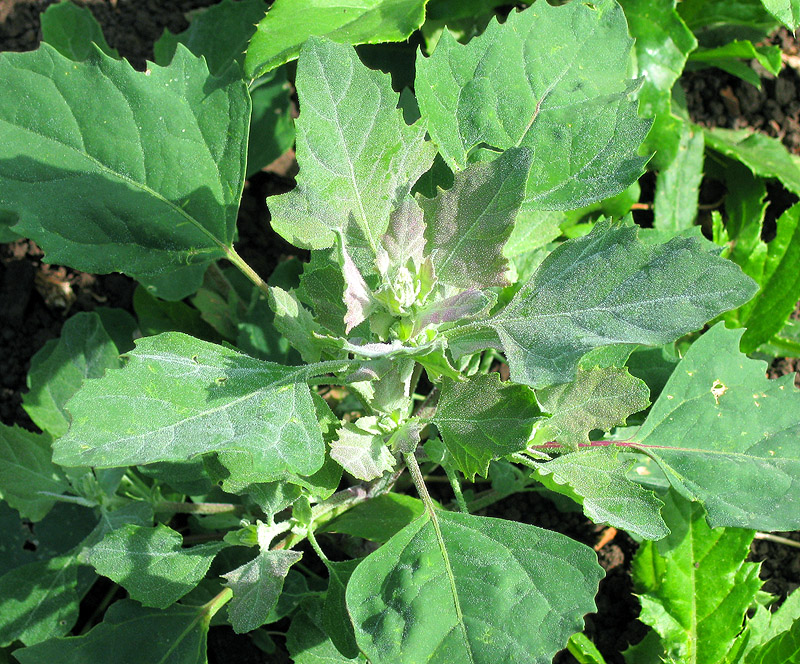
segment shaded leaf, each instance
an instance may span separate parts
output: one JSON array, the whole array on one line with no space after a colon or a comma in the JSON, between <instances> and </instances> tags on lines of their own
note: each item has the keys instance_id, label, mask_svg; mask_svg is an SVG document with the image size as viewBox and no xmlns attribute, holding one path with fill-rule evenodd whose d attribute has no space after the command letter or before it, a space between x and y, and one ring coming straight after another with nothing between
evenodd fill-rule
<instances>
[{"instance_id":1,"label":"shaded leaf","mask_svg":"<svg viewBox=\"0 0 800 664\"><path fill-rule=\"evenodd\" d=\"M689 55L689 62L718 67L760 89L761 85L761 77L750 65L749 60L755 60L765 69L774 76L778 75L782 67L781 52L780 47L771 45L755 47L750 40L736 40L714 48L699 48Z\"/></svg>"},{"instance_id":2,"label":"shaded leaf","mask_svg":"<svg viewBox=\"0 0 800 664\"><path fill-rule=\"evenodd\" d=\"M340 533L362 538L372 541L382 543L388 540L396 533L408 525L424 513L424 506L421 500L403 494L389 493L377 496L348 510L340 516L324 525L321 532L329 532Z\"/></svg>"},{"instance_id":3,"label":"shaded leaf","mask_svg":"<svg viewBox=\"0 0 800 664\"><path fill-rule=\"evenodd\" d=\"M247 152L247 163L246 174L248 178L278 158L293 146L295 139L294 121L290 112L290 98L291 88L287 80L285 68L280 68L265 76L260 84L250 92L253 107Z\"/></svg>"},{"instance_id":4,"label":"shaded leaf","mask_svg":"<svg viewBox=\"0 0 800 664\"><path fill-rule=\"evenodd\" d=\"M693 131L688 123L683 125L676 157L669 165L658 174L654 206L655 214L654 225L655 229L678 231L689 228L693 225L697 215L700 182L703 176L704 146L704 137L701 131Z\"/></svg>"},{"instance_id":5,"label":"shaded leaf","mask_svg":"<svg viewBox=\"0 0 800 664\"><path fill-rule=\"evenodd\" d=\"M223 542L211 542L182 549L183 539L180 534L159 523L155 528L127 525L112 531L93 547L90 554L90 562L99 573L110 578L124 587L132 598L147 606L163 609L171 605L195 587L205 575L215 555L227 545Z\"/></svg>"},{"instance_id":6,"label":"shaded leaf","mask_svg":"<svg viewBox=\"0 0 800 664\"><path fill-rule=\"evenodd\" d=\"M320 601L307 603L304 607L293 619L286 636L286 646L295 664L343 664L354 663L363 664L367 662L366 658L360 653L356 659L350 659L341 654L323 628L323 609Z\"/></svg>"},{"instance_id":7,"label":"shaded leaf","mask_svg":"<svg viewBox=\"0 0 800 664\"><path fill-rule=\"evenodd\" d=\"M286 291L274 285L269 291L269 305L274 314L274 326L283 336L287 338L293 347L299 351L304 361L309 363L319 361L320 357L320 344L314 339L314 334L321 331L310 312L300 303L292 291Z\"/></svg>"},{"instance_id":8,"label":"shaded leaf","mask_svg":"<svg viewBox=\"0 0 800 664\"><path fill-rule=\"evenodd\" d=\"M64 56L75 61L82 61L87 59L96 47L112 58L120 59L119 53L108 45L104 37L101 26L87 7L80 7L68 1L51 5L40 15L42 40L55 48Z\"/></svg>"},{"instance_id":9,"label":"shaded leaf","mask_svg":"<svg viewBox=\"0 0 800 664\"><path fill-rule=\"evenodd\" d=\"M353 625L347 609L345 595L346 587L353 572L361 561L357 560L331 561L329 560L325 562L329 574L329 581L322 613L322 624L326 633L339 651L348 658L355 658L360 654L355 638Z\"/></svg>"},{"instance_id":10,"label":"shaded leaf","mask_svg":"<svg viewBox=\"0 0 800 664\"><path fill-rule=\"evenodd\" d=\"M459 513L440 512L418 518L358 565L349 582L346 595L348 608L355 624L356 639L362 651L375 664L417 661L492 663L516 660L542 664L551 662L555 652L564 647L570 635L583 627L582 615L594 609L592 598L603 573L592 550L562 535L524 524Z\"/></svg>"}]
</instances>

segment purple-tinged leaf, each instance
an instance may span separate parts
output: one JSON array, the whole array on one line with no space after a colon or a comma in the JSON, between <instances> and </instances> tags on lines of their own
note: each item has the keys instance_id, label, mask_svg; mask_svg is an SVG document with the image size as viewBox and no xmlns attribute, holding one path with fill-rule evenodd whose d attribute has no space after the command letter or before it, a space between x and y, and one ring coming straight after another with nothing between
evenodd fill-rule
<instances>
[{"instance_id":1,"label":"purple-tinged leaf","mask_svg":"<svg viewBox=\"0 0 800 664\"><path fill-rule=\"evenodd\" d=\"M421 309L417 321L417 327L421 329L428 325L445 323L468 319L472 318L487 310L497 299L490 294L472 288L455 295L432 303Z\"/></svg>"}]
</instances>

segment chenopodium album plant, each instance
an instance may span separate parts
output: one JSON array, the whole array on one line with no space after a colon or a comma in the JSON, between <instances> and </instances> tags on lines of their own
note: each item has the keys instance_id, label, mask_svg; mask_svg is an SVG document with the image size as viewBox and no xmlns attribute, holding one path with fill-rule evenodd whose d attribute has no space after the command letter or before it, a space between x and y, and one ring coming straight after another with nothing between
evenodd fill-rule
<instances>
[{"instance_id":1,"label":"chenopodium album plant","mask_svg":"<svg viewBox=\"0 0 800 664\"><path fill-rule=\"evenodd\" d=\"M298 61L297 188L268 200L274 230L312 254L309 263L284 266L266 283L234 252L235 218L246 171L250 99L241 65L214 68L178 43L171 64L139 72L97 48L75 60L44 43L37 52L2 54L0 209L12 231L40 242L50 261L94 272L122 271L137 278L153 294L173 302L199 290L205 274L226 287L243 323L228 338L251 353L174 331L141 338L128 353L131 323L115 312L76 316L35 362L25 407L44 433L2 428L0 486L5 501L45 534L51 508L75 507L90 526L67 547L13 564L0 581L0 644L24 643L13 655L21 662L204 662L208 625L225 620L240 634L291 615L287 646L295 661L446 662L548 662L583 625L603 573L590 547L532 525L474 515L481 505L537 482L578 502L588 516L652 541L669 535L653 479L703 507L710 525L790 531L800 526L799 457L800 397L789 379L766 380L763 365L738 351L741 333L716 324L700 337L691 333L755 295L755 284L698 233L638 229L630 219L598 221L587 235L559 243L545 211L571 209L614 195L636 181L648 159L637 154L650 123L637 117L636 82L628 77L631 42L623 13L613 0L552 6L541 0L462 46L445 31L432 55L418 57L415 92L394 93L388 75L365 68L352 47L314 36L304 43ZM111 604L101 623L82 635L66 637L95 572L123 585L131 598ZM353 534L382 544L366 557L332 561L315 532ZM188 546L167 523L174 512L196 512L225 537ZM329 572L327 587L313 586L296 568L306 538ZM456 509L448 510L427 493L424 472L442 467L453 487ZM490 476L495 487L483 496L460 489L476 476ZM407 470L421 500L392 490ZM488 369L503 356L511 369L508 381ZM253 283L245 286L220 260L227 259ZM632 463L649 460L646 474L628 474Z\"/></svg>"}]
</instances>

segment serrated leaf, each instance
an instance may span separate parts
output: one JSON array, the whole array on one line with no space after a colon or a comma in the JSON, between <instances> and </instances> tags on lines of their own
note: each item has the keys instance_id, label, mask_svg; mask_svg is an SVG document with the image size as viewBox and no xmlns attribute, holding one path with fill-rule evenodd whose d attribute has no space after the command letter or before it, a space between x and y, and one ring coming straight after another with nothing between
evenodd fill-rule
<instances>
[{"instance_id":1,"label":"serrated leaf","mask_svg":"<svg viewBox=\"0 0 800 664\"><path fill-rule=\"evenodd\" d=\"M40 15L42 40L55 48L64 56L75 61L84 61L94 51L95 45L108 56L119 59L119 53L108 45L104 37L101 26L87 7L80 7L68 1L54 4L49 7Z\"/></svg>"},{"instance_id":2,"label":"serrated leaf","mask_svg":"<svg viewBox=\"0 0 800 664\"><path fill-rule=\"evenodd\" d=\"M255 31L255 24L264 17L268 5L262 0L222 0L222 2L203 9L192 17L189 27L181 33L175 34L166 29L154 46L155 61L160 65L170 64L179 42L195 55L205 57L211 73L219 75L234 62L241 68L244 62L244 55L250 40Z\"/></svg>"},{"instance_id":3,"label":"serrated leaf","mask_svg":"<svg viewBox=\"0 0 800 664\"><path fill-rule=\"evenodd\" d=\"M562 535L525 524L465 514L436 511L417 519L358 565L349 582L346 597L360 648L374 664L420 661L435 663L470 662L475 664L520 661L542 664L551 662L554 653L563 647L571 634L583 628L582 615L594 609L592 598L603 573L592 550Z\"/></svg>"},{"instance_id":4,"label":"serrated leaf","mask_svg":"<svg viewBox=\"0 0 800 664\"><path fill-rule=\"evenodd\" d=\"M19 512L21 516L35 522L42 520L56 502L52 495L46 495L42 492L58 495L66 491L69 487L66 477L56 465L52 463L51 439L49 435L30 432L17 426L10 427L0 423L0 497Z\"/></svg>"},{"instance_id":5,"label":"serrated leaf","mask_svg":"<svg viewBox=\"0 0 800 664\"><path fill-rule=\"evenodd\" d=\"M646 539L658 540L670 533L660 515L662 503L652 491L647 490L625 477L632 460L618 459L615 452L604 449L589 449L560 456L546 463L537 464L536 477L554 491L568 495L582 505L586 515L596 523L606 523ZM561 485L567 485L570 491L564 491Z\"/></svg>"},{"instance_id":6,"label":"serrated leaf","mask_svg":"<svg viewBox=\"0 0 800 664\"><path fill-rule=\"evenodd\" d=\"M350 423L344 423L339 430L339 436L331 445L330 456L348 472L356 478L367 481L380 477L385 472L392 470L396 461L385 443L382 436L367 432Z\"/></svg>"},{"instance_id":7,"label":"serrated leaf","mask_svg":"<svg viewBox=\"0 0 800 664\"><path fill-rule=\"evenodd\" d=\"M625 423L628 416L649 406L649 389L643 381L630 375L625 368L595 366L587 369L579 367L574 382L536 390L536 397L543 411L552 414L540 425L548 431L542 435L553 435L559 443L576 450L580 443L589 443L589 433L595 429L607 431L616 425Z\"/></svg>"},{"instance_id":8,"label":"serrated leaf","mask_svg":"<svg viewBox=\"0 0 800 664\"><path fill-rule=\"evenodd\" d=\"M381 543L386 542L396 533L423 514L424 506L421 500L403 494L390 493L377 496L348 510L343 514L332 521L324 525L321 532L341 533Z\"/></svg>"},{"instance_id":9,"label":"serrated leaf","mask_svg":"<svg viewBox=\"0 0 800 664\"><path fill-rule=\"evenodd\" d=\"M290 567L302 558L302 553L289 550L278 550L274 551L261 551L253 560L222 576L233 591L233 598L228 606L228 617L235 632L240 634L256 629L266 622L267 617L275 606L281 593L284 581Z\"/></svg>"},{"instance_id":10,"label":"serrated leaf","mask_svg":"<svg viewBox=\"0 0 800 664\"><path fill-rule=\"evenodd\" d=\"M657 175L654 209L654 228L661 230L679 231L692 227L697 216L699 189L703 174L704 150L704 137L701 131L692 131L689 124L684 123L675 159Z\"/></svg>"},{"instance_id":11,"label":"serrated leaf","mask_svg":"<svg viewBox=\"0 0 800 664\"><path fill-rule=\"evenodd\" d=\"M501 151L513 147L529 147L534 157L527 183L526 203L540 209L574 209L619 193L639 177L647 160L636 155L651 123L636 117L637 102L629 97L633 84L627 75L631 43L622 9L612 0L603 0L590 4L581 2L555 7L543 1L521 12L512 12L503 25L493 19L483 34L463 46L446 30L430 58L418 56L416 90L422 116L445 161L453 170L465 168L475 147L485 145Z\"/></svg>"},{"instance_id":12,"label":"serrated leaf","mask_svg":"<svg viewBox=\"0 0 800 664\"><path fill-rule=\"evenodd\" d=\"M179 605L163 610L142 607L134 601L122 600L113 604L105 615L103 621L83 636L54 639L37 645L15 651L14 655L23 664L83 664L87 662L94 664L140 664L144 662L162 662L166 664L206 664L206 641L209 619L202 607L185 606Z\"/></svg>"},{"instance_id":13,"label":"serrated leaf","mask_svg":"<svg viewBox=\"0 0 800 664\"><path fill-rule=\"evenodd\" d=\"M86 382L68 405L73 419L69 433L54 444L55 461L63 466L84 465L111 467L144 464L159 461L185 461L205 452L231 450L249 456L263 471L262 481L279 478L288 470L309 476L323 465L325 448L309 390L305 382L306 370L256 360L231 349L198 340L179 333L166 333L139 340L123 369L108 372L103 379Z\"/></svg>"},{"instance_id":14,"label":"serrated leaf","mask_svg":"<svg viewBox=\"0 0 800 664\"><path fill-rule=\"evenodd\" d=\"M783 632L772 639L768 642L756 648L750 652L745 660L746 664L771 664L777 662L795 662L800 655L800 621L796 621L789 630Z\"/></svg>"},{"instance_id":15,"label":"serrated leaf","mask_svg":"<svg viewBox=\"0 0 800 664\"><path fill-rule=\"evenodd\" d=\"M469 165L465 170L455 173L453 186L446 191L439 190L435 199L418 198L418 202L424 213L427 249L431 256L437 278L442 283L463 288L478 288L507 285L506 272L507 262L502 252L504 245L511 234L515 217L525 195L525 188L532 155L528 149L509 149L494 161Z\"/></svg>"},{"instance_id":16,"label":"serrated leaf","mask_svg":"<svg viewBox=\"0 0 800 664\"><path fill-rule=\"evenodd\" d=\"M792 375L769 381L765 377L766 366L764 362L749 359L737 350L743 330L727 330L721 322L696 340L674 371L640 430L629 444L642 449L657 462L674 488L687 499L701 502L705 506L711 526L733 526L771 530L793 530L800 527L800 449L797 444L797 432L800 425L800 393L792 386Z\"/></svg>"},{"instance_id":17,"label":"serrated leaf","mask_svg":"<svg viewBox=\"0 0 800 664\"><path fill-rule=\"evenodd\" d=\"M317 249L334 246L336 232L342 233L348 250L360 270L371 269L379 247L380 237L387 231L391 209L405 198L414 182L430 167L434 154L433 144L424 141L425 129L422 124L406 125L397 106L398 95L392 90L389 75L367 69L360 61L353 48L313 37L305 45L299 62L296 83L302 111L297 123L297 157L300 168L297 187L289 193L269 198L273 229L296 246Z\"/></svg>"},{"instance_id":18,"label":"serrated leaf","mask_svg":"<svg viewBox=\"0 0 800 664\"><path fill-rule=\"evenodd\" d=\"M641 545L634 559L632 569L635 588L642 605L641 620L655 629L661 637L661 644L667 655L675 661L697 664L719 662L726 653L741 629L745 614L761 585L757 564L745 562L754 532L740 529L710 529L705 522L702 507L688 502L672 492L667 495L662 513L672 533L659 542L646 542ZM628 662L645 662L637 657Z\"/></svg>"},{"instance_id":19,"label":"serrated leaf","mask_svg":"<svg viewBox=\"0 0 800 664\"><path fill-rule=\"evenodd\" d=\"M768 178L777 178L789 191L800 195L800 162L796 156L790 154L779 140L758 132L752 132L746 129L734 130L719 128L708 129L700 127L695 128L704 132L706 145L719 152L747 166L754 174Z\"/></svg>"},{"instance_id":20,"label":"serrated leaf","mask_svg":"<svg viewBox=\"0 0 800 664\"><path fill-rule=\"evenodd\" d=\"M589 235L564 242L545 259L537 271L504 309L488 320L448 331L447 337L455 339L464 334L486 334L474 328L492 328L501 340L514 381L539 388L572 380L580 357L593 348L616 344L662 345L700 327L711 318L748 300L755 292L755 285L731 262L709 254L698 239L677 236L665 244L645 244L637 238L637 229L628 222L617 223L603 220L597 223Z\"/></svg>"},{"instance_id":21,"label":"serrated leaf","mask_svg":"<svg viewBox=\"0 0 800 664\"><path fill-rule=\"evenodd\" d=\"M765 8L788 28L794 32L800 25L800 2L797 0L762 0Z\"/></svg>"},{"instance_id":22,"label":"serrated leaf","mask_svg":"<svg viewBox=\"0 0 800 664\"><path fill-rule=\"evenodd\" d=\"M432 421L438 428L444 443L456 462L456 466L470 479L477 473L486 477L489 462L493 459L525 449L534 424L541 416L533 391L523 385L502 384L497 373L474 376L463 382L447 381L442 384L438 406Z\"/></svg>"},{"instance_id":23,"label":"serrated leaf","mask_svg":"<svg viewBox=\"0 0 800 664\"><path fill-rule=\"evenodd\" d=\"M0 148L0 207L19 215L13 231L32 238L46 250L46 260L94 273L122 271L142 281L158 284L158 294L167 299L181 299L198 288L206 265L231 248L243 178L250 104L245 83L239 79L211 77L204 62L180 47L170 67L151 66L147 72L135 72L128 63L94 51L85 62L72 62L45 43L36 51L0 55L0 123L5 137ZM88 92L103 104L86 105Z\"/></svg>"},{"instance_id":24,"label":"serrated leaf","mask_svg":"<svg viewBox=\"0 0 800 664\"><path fill-rule=\"evenodd\" d=\"M89 560L98 573L111 579L125 588L133 599L137 600L145 606L164 609L174 603L195 587L205 575L215 555L228 544L221 542L211 542L182 549L183 539L180 534L164 525L159 524L152 528L133 525L127 525L112 531L91 549Z\"/></svg>"},{"instance_id":25,"label":"serrated leaf","mask_svg":"<svg viewBox=\"0 0 800 664\"><path fill-rule=\"evenodd\" d=\"M336 42L355 45L406 40L424 21L426 0L366 0L355 4L342 0L320 3L315 0L276 0L265 17L260 22L247 50L245 68L247 75L253 78L298 57L303 43L313 36L325 36Z\"/></svg>"},{"instance_id":26,"label":"serrated leaf","mask_svg":"<svg viewBox=\"0 0 800 664\"><path fill-rule=\"evenodd\" d=\"M97 314L81 312L67 319L58 340L49 341L32 359L27 381L29 390L23 397L23 407L35 424L55 437L63 436L69 428L69 418L64 406L85 380L100 378L106 370L120 367L119 353Z\"/></svg>"}]
</instances>

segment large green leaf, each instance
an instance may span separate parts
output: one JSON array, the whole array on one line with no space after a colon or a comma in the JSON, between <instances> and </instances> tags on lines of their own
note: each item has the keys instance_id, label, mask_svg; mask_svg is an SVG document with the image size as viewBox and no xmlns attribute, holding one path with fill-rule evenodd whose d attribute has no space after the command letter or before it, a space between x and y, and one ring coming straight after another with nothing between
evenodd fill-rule
<instances>
[{"instance_id":1,"label":"large green leaf","mask_svg":"<svg viewBox=\"0 0 800 664\"><path fill-rule=\"evenodd\" d=\"M492 459L523 450L526 446L536 420L541 417L534 393L526 386L501 383L498 373L477 375L467 381L459 382L447 380L442 386L440 399L433 420L441 434L443 442L454 459L457 467L471 479L476 473L486 476L489 464Z\"/></svg>"},{"instance_id":2,"label":"large green leaf","mask_svg":"<svg viewBox=\"0 0 800 664\"><path fill-rule=\"evenodd\" d=\"M37 426L56 437L64 435L69 428L69 418L64 406L85 380L99 378L107 369L120 367L119 355L116 347L104 328L99 316L94 313L78 313L65 321L59 340L49 341L32 359L27 381L29 390L23 397L23 407Z\"/></svg>"},{"instance_id":3,"label":"large green leaf","mask_svg":"<svg viewBox=\"0 0 800 664\"><path fill-rule=\"evenodd\" d=\"M603 573L592 550L562 535L523 524L462 513L438 512L420 517L360 563L349 581L346 596L359 647L374 664L408 662L494 664L501 662L550 663L556 651L564 647L570 635L582 629L584 614L594 609L593 598Z\"/></svg>"},{"instance_id":4,"label":"large green leaf","mask_svg":"<svg viewBox=\"0 0 800 664\"><path fill-rule=\"evenodd\" d=\"M800 429L800 392L793 387L791 375L772 380L765 379L766 366L764 362L749 359L737 349L743 330L727 330L720 322L692 345L670 378L631 445L640 446L658 463L674 488L686 498L704 503L711 526L734 526L772 530L793 530L800 527L800 447L797 442Z\"/></svg>"},{"instance_id":5,"label":"large green leaf","mask_svg":"<svg viewBox=\"0 0 800 664\"><path fill-rule=\"evenodd\" d=\"M546 258L534 275L513 298L509 305L487 321L456 328L446 334L452 338L477 336L469 343L491 345L485 329L495 331L506 354L514 381L537 387L572 381L580 357L593 348L616 344L662 345L700 327L711 318L748 300L754 294L755 286L735 264L706 252L702 243L696 238L676 237L664 244L644 243L638 239L636 228L628 222L599 221L589 235L564 242Z\"/></svg>"},{"instance_id":6,"label":"large green leaf","mask_svg":"<svg viewBox=\"0 0 800 664\"><path fill-rule=\"evenodd\" d=\"M289 568L302 557L302 553L290 550L262 551L252 560L224 575L227 584L233 591L233 598L228 607L228 617L235 632L242 633L251 631L263 625L278 600Z\"/></svg>"},{"instance_id":7,"label":"large green leaf","mask_svg":"<svg viewBox=\"0 0 800 664\"><path fill-rule=\"evenodd\" d=\"M542 410L550 414L549 418L540 424L538 435L547 437L552 436L561 444L574 449L581 443L589 443L589 433L595 429L606 431L619 424L624 424L628 416L649 406L649 390L643 381L630 375L626 369L613 367L579 368L574 381L567 383L537 390L536 395Z\"/></svg>"},{"instance_id":8,"label":"large green leaf","mask_svg":"<svg viewBox=\"0 0 800 664\"><path fill-rule=\"evenodd\" d=\"M319 0L276 0L265 17L260 22L247 50L245 65L247 75L253 78L297 57L304 42L311 36L324 36L336 42L355 45L406 40L424 21L426 0Z\"/></svg>"},{"instance_id":9,"label":"large green leaf","mask_svg":"<svg viewBox=\"0 0 800 664\"><path fill-rule=\"evenodd\" d=\"M800 25L800 1L796 0L762 0L765 8L788 28L794 32Z\"/></svg>"},{"instance_id":10,"label":"large green leaf","mask_svg":"<svg viewBox=\"0 0 800 664\"><path fill-rule=\"evenodd\" d=\"M348 510L332 521L324 525L321 532L330 532L346 534L376 542L383 543L390 539L393 535L424 513L424 505L419 499L403 494L389 493L377 496Z\"/></svg>"},{"instance_id":11,"label":"large green leaf","mask_svg":"<svg viewBox=\"0 0 800 664\"><path fill-rule=\"evenodd\" d=\"M327 634L323 626L323 606L321 601L318 599L305 602L302 609L293 618L286 636L286 645L294 664L363 664L367 662L366 658L360 652L355 659L346 658L337 648Z\"/></svg>"},{"instance_id":12,"label":"large green leaf","mask_svg":"<svg viewBox=\"0 0 800 664\"><path fill-rule=\"evenodd\" d=\"M433 144L424 142L425 129L422 123L407 126L397 105L398 95L392 90L389 76L366 68L359 60L353 48L314 37L303 48L298 67L296 83L302 111L297 123L297 157L300 168L297 187L290 193L269 198L273 229L297 246L318 249L333 246L338 232L344 234L347 248L359 267L372 266L382 235L386 232L393 207L406 196L414 182L430 167L434 154Z\"/></svg>"},{"instance_id":13,"label":"large green leaf","mask_svg":"<svg viewBox=\"0 0 800 664\"><path fill-rule=\"evenodd\" d=\"M720 662L741 630L745 614L761 586L758 564L745 562L753 536L753 531L738 529L710 529L705 523L702 507L688 502L673 492L666 497L663 514L671 532L663 541L642 543L634 559L632 570L635 588L642 605L640 620L653 627L661 637L661 645L667 657L662 661L677 661L687 664L710 664ZM630 663L649 664L653 659L634 655L627 658Z\"/></svg>"},{"instance_id":14,"label":"large green leaf","mask_svg":"<svg viewBox=\"0 0 800 664\"><path fill-rule=\"evenodd\" d=\"M606 523L646 539L657 540L667 535L668 531L660 514L662 503L652 492L644 489L627 478L626 474L631 464L631 460L619 459L616 453L607 449L596 448L562 455L546 463L538 463L535 477L549 488L572 498L582 505L587 516L597 523Z\"/></svg>"},{"instance_id":15,"label":"large green leaf","mask_svg":"<svg viewBox=\"0 0 800 664\"><path fill-rule=\"evenodd\" d=\"M540 209L574 209L621 192L639 177L647 159L636 155L651 123L637 118L637 102L630 96L634 84L627 75L631 43L623 11L614 0L602 0L593 3L573 2L556 8L542 1L521 12L512 12L503 25L493 20L483 34L463 46L446 30L430 58L417 57L416 91L422 116L445 161L453 170L466 168L476 147L487 146L499 151L512 147L528 147L534 156L527 183L526 202Z\"/></svg>"},{"instance_id":16,"label":"large green leaf","mask_svg":"<svg viewBox=\"0 0 800 664\"><path fill-rule=\"evenodd\" d=\"M427 250L432 256L435 273L439 282L463 288L478 288L507 285L506 275L507 262L503 254L503 247L510 236L517 212L524 198L527 173L530 167L531 153L525 149L510 149L493 162L473 164L455 174L453 187L446 191L440 189L435 199L417 198L424 212Z\"/></svg>"},{"instance_id":17,"label":"large green leaf","mask_svg":"<svg viewBox=\"0 0 800 664\"><path fill-rule=\"evenodd\" d=\"M0 54L0 126L4 135L0 147L0 208L19 218L13 231L36 240L46 251L46 260L97 273L120 271L157 285L160 296L177 300L197 289L208 261L224 256L232 243L244 172L250 104L245 84L235 77L217 78L209 75L205 62L180 46L170 67L151 65L147 72L135 72L128 63L94 51L85 62L72 62L45 43L35 52ZM85 103L89 96L97 103Z\"/></svg>"},{"instance_id":18,"label":"large green leaf","mask_svg":"<svg viewBox=\"0 0 800 664\"><path fill-rule=\"evenodd\" d=\"M255 31L255 24L263 17L267 10L267 3L263 0L224 0L219 3L204 9L192 17L189 27L179 34L173 34L167 28L154 46L155 62L160 65L168 65L174 56L179 42L197 56L205 57L211 74L219 75L235 61L242 68L247 45Z\"/></svg>"},{"instance_id":19,"label":"large green leaf","mask_svg":"<svg viewBox=\"0 0 800 664\"><path fill-rule=\"evenodd\" d=\"M46 495L42 492L58 495L66 491L69 486L63 473L51 460L51 439L49 435L30 432L17 426L9 427L0 423L0 497L12 507L19 511L20 515L33 521L39 521L45 516L56 502L52 495Z\"/></svg>"},{"instance_id":20,"label":"large green leaf","mask_svg":"<svg viewBox=\"0 0 800 664\"><path fill-rule=\"evenodd\" d=\"M211 616L201 607L178 605L165 610L146 608L131 600L122 600L113 604L105 615L103 622L83 636L53 639L38 645L15 651L14 655L23 664L87 664L140 664L144 662L163 664L206 664L206 637Z\"/></svg>"},{"instance_id":21,"label":"large green leaf","mask_svg":"<svg viewBox=\"0 0 800 664\"><path fill-rule=\"evenodd\" d=\"M319 470L324 460L325 448L309 390L305 382L306 370L256 360L231 349L198 340L180 333L167 333L139 340L123 369L108 372L103 379L86 382L68 405L73 419L69 433L54 444L56 462L66 466L81 465L112 467L143 464L159 461L183 461L208 451L232 450L250 457L263 471L262 481L280 477L289 470L307 476Z\"/></svg>"},{"instance_id":22,"label":"large green leaf","mask_svg":"<svg viewBox=\"0 0 800 664\"><path fill-rule=\"evenodd\" d=\"M129 525L113 530L91 549L90 561L98 573L110 578L127 589L131 597L146 606L165 609L195 587L205 575L216 553L228 544L221 542L211 542L183 549L181 534L159 523L155 528Z\"/></svg>"},{"instance_id":23,"label":"large green leaf","mask_svg":"<svg viewBox=\"0 0 800 664\"><path fill-rule=\"evenodd\" d=\"M104 37L101 26L87 7L79 7L71 2L66 1L51 5L40 15L42 40L56 48L60 53L71 60L80 61L87 59L94 50L95 46L111 57L119 58L119 53L108 45Z\"/></svg>"}]
</instances>

